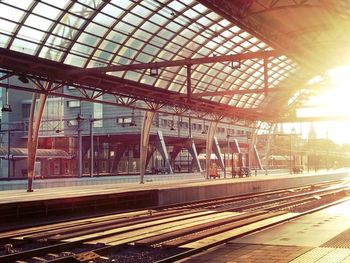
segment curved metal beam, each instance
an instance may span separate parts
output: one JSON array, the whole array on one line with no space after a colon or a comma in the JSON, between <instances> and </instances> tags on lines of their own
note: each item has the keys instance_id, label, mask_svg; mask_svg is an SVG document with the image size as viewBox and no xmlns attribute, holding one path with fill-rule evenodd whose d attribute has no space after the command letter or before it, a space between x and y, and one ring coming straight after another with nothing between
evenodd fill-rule
<instances>
[{"instance_id":1,"label":"curved metal beam","mask_svg":"<svg viewBox=\"0 0 350 263\"><path fill-rule=\"evenodd\" d=\"M91 74L95 74L108 72L112 72L133 70L152 69L156 69L168 67L189 66L199 64L214 63L231 61L236 62L252 59L266 59L270 57L278 57L284 54L274 50L269 50L267 51L252 52L239 54L207 57L188 59L155 62L145 63L126 65L117 65L104 67L94 68L78 69L66 70L67 74L72 75Z\"/></svg>"}]
</instances>

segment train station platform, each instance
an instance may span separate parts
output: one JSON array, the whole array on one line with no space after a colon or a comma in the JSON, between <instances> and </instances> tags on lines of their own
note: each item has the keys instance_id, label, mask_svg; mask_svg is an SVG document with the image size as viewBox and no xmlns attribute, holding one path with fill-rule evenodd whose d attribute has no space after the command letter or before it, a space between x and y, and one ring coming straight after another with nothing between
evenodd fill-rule
<instances>
[{"instance_id":1,"label":"train station platform","mask_svg":"<svg viewBox=\"0 0 350 263\"><path fill-rule=\"evenodd\" d=\"M23 188L15 190L6 190L0 191L0 219L14 219L19 220L25 217L37 217L74 214L86 212L93 212L127 210L149 208L159 206L164 206L195 201L248 193L300 186L307 184L315 184L326 181L340 180L348 177L348 170L341 169L337 170L314 173L294 174L280 173L272 174L267 176L262 173L255 176L240 178L227 178L207 180L200 174L179 174L180 178L173 175L160 175L167 178L162 180L151 179L158 175L147 177L144 184L137 182L118 182L117 178L77 178L70 182L71 186L61 187L56 186L57 181L43 180L48 185L44 188L38 188L38 179L34 185L34 192L26 193L26 182L12 182L17 184L22 183ZM79 181L80 185L73 184L72 181Z\"/></svg>"},{"instance_id":2,"label":"train station platform","mask_svg":"<svg viewBox=\"0 0 350 263\"><path fill-rule=\"evenodd\" d=\"M288 262L293 263L350 263L350 201L348 201L287 222L250 235L235 239L210 251L207 251L201 255L192 257L184 262L198 263L196 262L235 263L284 263Z\"/></svg>"}]
</instances>

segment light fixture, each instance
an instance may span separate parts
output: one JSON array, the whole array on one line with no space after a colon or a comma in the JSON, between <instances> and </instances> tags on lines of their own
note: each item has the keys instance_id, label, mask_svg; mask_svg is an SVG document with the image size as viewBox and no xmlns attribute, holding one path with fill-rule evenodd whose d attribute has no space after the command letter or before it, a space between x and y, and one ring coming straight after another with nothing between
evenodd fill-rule
<instances>
[{"instance_id":1,"label":"light fixture","mask_svg":"<svg viewBox=\"0 0 350 263\"><path fill-rule=\"evenodd\" d=\"M239 69L241 66L241 61L236 62L238 61L232 61L231 68L234 69Z\"/></svg>"},{"instance_id":2,"label":"light fixture","mask_svg":"<svg viewBox=\"0 0 350 263\"><path fill-rule=\"evenodd\" d=\"M7 86L5 90L5 102L2 107L1 111L4 112L12 112L11 105L10 107L9 100L9 96L8 87L10 86L9 82L9 78L7 78Z\"/></svg>"},{"instance_id":3,"label":"light fixture","mask_svg":"<svg viewBox=\"0 0 350 263\"><path fill-rule=\"evenodd\" d=\"M81 121L84 120L84 119L83 115L79 113L76 118L77 121Z\"/></svg>"},{"instance_id":4,"label":"light fixture","mask_svg":"<svg viewBox=\"0 0 350 263\"><path fill-rule=\"evenodd\" d=\"M21 82L26 84L30 82L29 81L28 78L24 75L20 75L18 78L18 80L22 81Z\"/></svg>"},{"instance_id":5,"label":"light fixture","mask_svg":"<svg viewBox=\"0 0 350 263\"><path fill-rule=\"evenodd\" d=\"M3 112L12 112L11 106L8 104L4 104L1 110Z\"/></svg>"},{"instance_id":6,"label":"light fixture","mask_svg":"<svg viewBox=\"0 0 350 263\"><path fill-rule=\"evenodd\" d=\"M154 77L158 75L158 68L156 67L148 69L150 70L149 73L150 76Z\"/></svg>"}]
</instances>

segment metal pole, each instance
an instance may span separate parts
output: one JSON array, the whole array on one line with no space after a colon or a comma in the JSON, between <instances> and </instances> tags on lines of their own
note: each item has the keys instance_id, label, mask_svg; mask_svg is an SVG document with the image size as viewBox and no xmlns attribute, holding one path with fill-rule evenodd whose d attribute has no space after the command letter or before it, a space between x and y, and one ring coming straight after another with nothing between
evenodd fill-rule
<instances>
[{"instance_id":1,"label":"metal pole","mask_svg":"<svg viewBox=\"0 0 350 263\"><path fill-rule=\"evenodd\" d=\"M93 177L94 167L94 152L93 135L93 124L94 120L92 116L90 114L90 177Z\"/></svg>"},{"instance_id":2,"label":"metal pole","mask_svg":"<svg viewBox=\"0 0 350 263\"><path fill-rule=\"evenodd\" d=\"M10 152L11 148L10 150L11 138L10 140L11 135L10 131L10 127L8 124L8 132L7 130L8 138L8 148L7 150L8 154L7 158L8 156L8 177L9 179L11 175L10 160Z\"/></svg>"},{"instance_id":3,"label":"metal pole","mask_svg":"<svg viewBox=\"0 0 350 263\"><path fill-rule=\"evenodd\" d=\"M226 170L228 165L230 161L229 155L230 153L230 147L229 140L230 136L231 135L227 134L227 159L226 163L225 168L224 178L226 178L226 174L227 174ZM232 167L231 168L232 170Z\"/></svg>"},{"instance_id":4,"label":"metal pole","mask_svg":"<svg viewBox=\"0 0 350 263\"><path fill-rule=\"evenodd\" d=\"M292 133L290 133L290 174L292 174Z\"/></svg>"},{"instance_id":5,"label":"metal pole","mask_svg":"<svg viewBox=\"0 0 350 263\"><path fill-rule=\"evenodd\" d=\"M250 132L247 136L248 152L247 156L248 160L248 162L246 162L246 165L248 165L248 169L250 172L251 166L251 141L250 137L251 135Z\"/></svg>"},{"instance_id":6,"label":"metal pole","mask_svg":"<svg viewBox=\"0 0 350 263\"><path fill-rule=\"evenodd\" d=\"M192 136L192 126L191 117L188 118L189 122L189 130L188 137L189 135L189 140L191 140ZM189 158L189 147L187 150L188 167L188 172L192 172L192 169Z\"/></svg>"},{"instance_id":7,"label":"metal pole","mask_svg":"<svg viewBox=\"0 0 350 263\"><path fill-rule=\"evenodd\" d=\"M191 84L191 65L187 65L187 69L186 67L187 71L187 99L189 103L191 100L192 91Z\"/></svg>"},{"instance_id":8,"label":"metal pole","mask_svg":"<svg viewBox=\"0 0 350 263\"><path fill-rule=\"evenodd\" d=\"M99 136L95 137L97 138L97 174L99 177L100 165L100 138Z\"/></svg>"},{"instance_id":9,"label":"metal pole","mask_svg":"<svg viewBox=\"0 0 350 263\"><path fill-rule=\"evenodd\" d=\"M232 153L231 158L231 177L234 178L234 153Z\"/></svg>"},{"instance_id":10,"label":"metal pole","mask_svg":"<svg viewBox=\"0 0 350 263\"><path fill-rule=\"evenodd\" d=\"M224 178L226 178L226 174L227 164L226 157L226 153L224 153Z\"/></svg>"},{"instance_id":11,"label":"metal pole","mask_svg":"<svg viewBox=\"0 0 350 263\"><path fill-rule=\"evenodd\" d=\"M77 140L78 146L78 150L77 167L77 176L80 177L82 176L82 143L81 128L81 124L82 118L80 114L78 114L77 119L77 136L78 142Z\"/></svg>"}]
</instances>

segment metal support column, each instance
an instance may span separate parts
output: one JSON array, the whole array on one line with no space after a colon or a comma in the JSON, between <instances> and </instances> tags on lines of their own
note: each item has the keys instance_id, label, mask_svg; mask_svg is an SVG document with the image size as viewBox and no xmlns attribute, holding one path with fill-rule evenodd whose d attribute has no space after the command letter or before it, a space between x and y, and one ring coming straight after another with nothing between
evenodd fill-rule
<instances>
[{"instance_id":1,"label":"metal support column","mask_svg":"<svg viewBox=\"0 0 350 263\"><path fill-rule=\"evenodd\" d=\"M212 150L213 140L216 130L218 123L219 122L210 122L207 135L206 148L206 179L209 179L209 171L211 158L211 154Z\"/></svg>"},{"instance_id":2,"label":"metal support column","mask_svg":"<svg viewBox=\"0 0 350 263\"><path fill-rule=\"evenodd\" d=\"M231 173L232 179L235 175L235 164L234 159L235 161L234 154L238 154L238 158L240 158L241 154L241 150L237 139L233 139L232 148L232 162Z\"/></svg>"},{"instance_id":3,"label":"metal support column","mask_svg":"<svg viewBox=\"0 0 350 263\"><path fill-rule=\"evenodd\" d=\"M157 143L156 141L156 146L162 157L165 162L165 167L169 169L169 173L172 174L174 173L170 163L169 157L165 143L162 131L157 131L158 139Z\"/></svg>"},{"instance_id":4,"label":"metal support column","mask_svg":"<svg viewBox=\"0 0 350 263\"><path fill-rule=\"evenodd\" d=\"M191 86L191 65L187 65L187 99L189 103L191 100L192 91Z\"/></svg>"},{"instance_id":5,"label":"metal support column","mask_svg":"<svg viewBox=\"0 0 350 263\"><path fill-rule=\"evenodd\" d=\"M144 116L142 125L141 129L140 150L140 183L143 184L144 182L144 178L146 167L146 160L147 156L148 148L149 137L153 119L155 115L155 111L146 111Z\"/></svg>"},{"instance_id":6,"label":"metal support column","mask_svg":"<svg viewBox=\"0 0 350 263\"><path fill-rule=\"evenodd\" d=\"M8 142L7 157L8 163L7 161L8 169L8 178L12 177L11 176L11 170L10 166L12 157L11 152L11 133L10 126L8 123L8 132L7 130Z\"/></svg>"},{"instance_id":7,"label":"metal support column","mask_svg":"<svg viewBox=\"0 0 350 263\"><path fill-rule=\"evenodd\" d=\"M90 177L93 177L94 167L94 151L93 134L93 129L94 119L91 114L90 117L90 148Z\"/></svg>"},{"instance_id":8,"label":"metal support column","mask_svg":"<svg viewBox=\"0 0 350 263\"><path fill-rule=\"evenodd\" d=\"M268 95L268 58L265 58L264 61L264 92L265 96Z\"/></svg>"},{"instance_id":9,"label":"metal support column","mask_svg":"<svg viewBox=\"0 0 350 263\"><path fill-rule=\"evenodd\" d=\"M263 169L262 166L260 157L258 152L257 149L256 145L254 144L253 148L255 160L256 160L259 170L262 170Z\"/></svg>"},{"instance_id":10,"label":"metal support column","mask_svg":"<svg viewBox=\"0 0 350 263\"><path fill-rule=\"evenodd\" d=\"M28 160L27 165L28 169L28 181L27 192L32 192L33 190L32 184L33 184L34 173L34 169L36 157L36 153L38 144L39 131L43 112L46 101L48 95L46 93L40 94L38 108L36 112L36 116L34 116L35 112L36 99L36 95L37 94L33 93L32 98L32 102L30 112L28 131L28 142L27 146L28 150ZM48 87L50 83L46 83Z\"/></svg>"},{"instance_id":11,"label":"metal support column","mask_svg":"<svg viewBox=\"0 0 350 263\"><path fill-rule=\"evenodd\" d=\"M81 136L82 128L82 122L84 119L81 114L82 113L79 113L76 119L77 121L77 137L78 149L77 168L77 177L82 177L82 157L83 153L82 148L82 134Z\"/></svg>"},{"instance_id":12,"label":"metal support column","mask_svg":"<svg viewBox=\"0 0 350 263\"><path fill-rule=\"evenodd\" d=\"M223 170L225 169L225 165L223 160L222 158L220 146L216 137L214 135L213 140L214 141L213 148L214 152L219 162L219 165L222 169Z\"/></svg>"},{"instance_id":13,"label":"metal support column","mask_svg":"<svg viewBox=\"0 0 350 263\"><path fill-rule=\"evenodd\" d=\"M189 144L187 150L188 148L188 150L192 157L193 161L197 167L197 169L199 172L203 172L203 170L202 168L199 160L197 151L196 146L193 139L194 138L190 138L188 144Z\"/></svg>"},{"instance_id":14,"label":"metal support column","mask_svg":"<svg viewBox=\"0 0 350 263\"><path fill-rule=\"evenodd\" d=\"M265 159L265 175L268 175L268 169L270 154L271 141L273 137L276 124L272 123L269 129L269 132L267 136L266 148Z\"/></svg>"}]
</instances>

